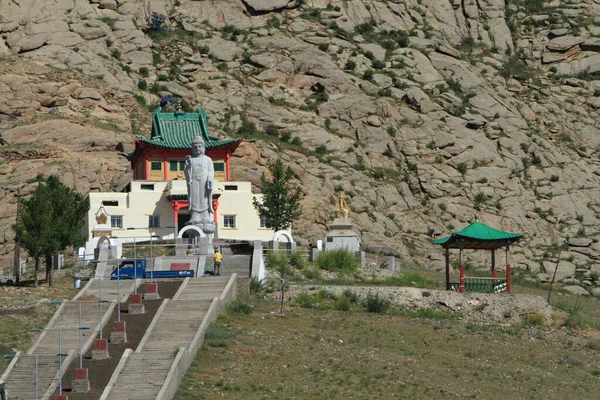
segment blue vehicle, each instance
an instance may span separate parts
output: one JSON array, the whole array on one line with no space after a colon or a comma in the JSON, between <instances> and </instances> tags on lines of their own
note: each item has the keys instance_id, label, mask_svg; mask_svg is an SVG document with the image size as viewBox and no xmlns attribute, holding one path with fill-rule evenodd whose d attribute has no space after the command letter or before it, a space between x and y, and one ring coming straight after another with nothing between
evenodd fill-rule
<instances>
[{"instance_id":1,"label":"blue vehicle","mask_svg":"<svg viewBox=\"0 0 600 400\"><path fill-rule=\"evenodd\" d=\"M125 259L119 260L118 266L111 272L111 280L119 280L140 278L144 278L148 279L152 277L155 278L177 278L194 277L194 270L161 270L157 271L147 270L147 260L143 258L139 259Z\"/></svg>"}]
</instances>

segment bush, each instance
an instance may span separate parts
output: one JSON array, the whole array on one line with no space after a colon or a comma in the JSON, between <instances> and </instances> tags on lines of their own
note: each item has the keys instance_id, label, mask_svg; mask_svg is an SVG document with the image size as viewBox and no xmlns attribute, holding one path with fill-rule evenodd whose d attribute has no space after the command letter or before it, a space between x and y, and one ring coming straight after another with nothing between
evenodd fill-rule
<instances>
[{"instance_id":1,"label":"bush","mask_svg":"<svg viewBox=\"0 0 600 400\"><path fill-rule=\"evenodd\" d=\"M265 259L265 263L267 267L273 271L277 271L279 276L283 267L284 276L288 276L293 274L291 255L289 255L284 251L269 251L266 255ZM298 262L295 259L294 262Z\"/></svg>"},{"instance_id":2,"label":"bush","mask_svg":"<svg viewBox=\"0 0 600 400\"><path fill-rule=\"evenodd\" d=\"M276 126L272 125L267 125L265 128L265 134L269 135L270 136L279 136L279 131Z\"/></svg>"},{"instance_id":3,"label":"bush","mask_svg":"<svg viewBox=\"0 0 600 400\"><path fill-rule=\"evenodd\" d=\"M342 294L342 297L344 297L348 299L353 303L357 303L359 302L359 298L357 293L350 289L345 289Z\"/></svg>"},{"instance_id":4,"label":"bush","mask_svg":"<svg viewBox=\"0 0 600 400\"><path fill-rule=\"evenodd\" d=\"M317 280L317 281L321 280L322 277L320 272L318 270L314 269L304 269L303 272L304 276L308 279L313 280Z\"/></svg>"},{"instance_id":5,"label":"bush","mask_svg":"<svg viewBox=\"0 0 600 400\"><path fill-rule=\"evenodd\" d=\"M371 81L373 79L374 75L374 71L369 69L370 70L366 70L363 75L363 79L368 80L366 81Z\"/></svg>"},{"instance_id":6,"label":"bush","mask_svg":"<svg viewBox=\"0 0 600 400\"><path fill-rule=\"evenodd\" d=\"M355 70L356 66L356 62L352 60L349 60L345 63L344 70L348 70L352 71Z\"/></svg>"},{"instance_id":7,"label":"bush","mask_svg":"<svg viewBox=\"0 0 600 400\"><path fill-rule=\"evenodd\" d=\"M280 140L284 142L288 142L291 138L291 136L290 132L286 131L283 131L280 136Z\"/></svg>"},{"instance_id":8,"label":"bush","mask_svg":"<svg viewBox=\"0 0 600 400\"><path fill-rule=\"evenodd\" d=\"M264 279L262 280L255 276L253 276L250 281L250 293L253 294L257 294L261 293L266 290L265 289L265 283Z\"/></svg>"},{"instance_id":9,"label":"bush","mask_svg":"<svg viewBox=\"0 0 600 400\"><path fill-rule=\"evenodd\" d=\"M303 292L298 294L295 300L301 308L313 308L316 302L313 295L311 295L305 292Z\"/></svg>"},{"instance_id":10,"label":"bush","mask_svg":"<svg viewBox=\"0 0 600 400\"><path fill-rule=\"evenodd\" d=\"M295 251L294 251L288 254L288 264L298 269L303 269L305 266L305 260L299 252Z\"/></svg>"},{"instance_id":11,"label":"bush","mask_svg":"<svg viewBox=\"0 0 600 400\"><path fill-rule=\"evenodd\" d=\"M291 144L296 146L300 146L302 145L302 141L299 136L298 138L297 136L291 140Z\"/></svg>"},{"instance_id":12,"label":"bush","mask_svg":"<svg viewBox=\"0 0 600 400\"><path fill-rule=\"evenodd\" d=\"M147 67L140 67L138 71L141 76L144 77L148 77L149 75L149 71Z\"/></svg>"},{"instance_id":13,"label":"bush","mask_svg":"<svg viewBox=\"0 0 600 400\"><path fill-rule=\"evenodd\" d=\"M140 80L139 80L137 85L139 89L143 90L147 90L148 86L146 81L142 79Z\"/></svg>"},{"instance_id":14,"label":"bush","mask_svg":"<svg viewBox=\"0 0 600 400\"><path fill-rule=\"evenodd\" d=\"M244 300L240 298L237 298L230 303L227 308L227 311L231 313L242 314L250 314L252 311L254 307L250 304Z\"/></svg>"},{"instance_id":15,"label":"bush","mask_svg":"<svg viewBox=\"0 0 600 400\"><path fill-rule=\"evenodd\" d=\"M339 311L349 311L352 307L353 304L349 298L343 296L339 298L338 298L335 303L335 309Z\"/></svg>"},{"instance_id":16,"label":"bush","mask_svg":"<svg viewBox=\"0 0 600 400\"><path fill-rule=\"evenodd\" d=\"M391 304L389 300L379 295L379 293L375 293L369 292L366 298L363 303L366 311L370 313L377 313L381 314L386 312L390 307Z\"/></svg>"},{"instance_id":17,"label":"bush","mask_svg":"<svg viewBox=\"0 0 600 400\"><path fill-rule=\"evenodd\" d=\"M232 338L234 335L225 328L221 327L209 326L206 331L205 335L204 340L207 346L214 347L228 347L229 343L228 339Z\"/></svg>"},{"instance_id":18,"label":"bush","mask_svg":"<svg viewBox=\"0 0 600 400\"><path fill-rule=\"evenodd\" d=\"M328 148L324 145L320 145L315 149L315 153L318 155L324 155L328 153L330 153L329 152Z\"/></svg>"},{"instance_id":19,"label":"bush","mask_svg":"<svg viewBox=\"0 0 600 400\"><path fill-rule=\"evenodd\" d=\"M523 60L521 60L517 54L512 56L505 62L500 71L500 75L505 78L509 78L513 77L520 80L526 80L531 78L532 74L531 69L527 66Z\"/></svg>"},{"instance_id":20,"label":"bush","mask_svg":"<svg viewBox=\"0 0 600 400\"><path fill-rule=\"evenodd\" d=\"M332 272L339 272L345 274L353 273L360 267L360 262L354 254L343 248L342 249L320 252L317 258L316 263L320 269L326 270Z\"/></svg>"},{"instance_id":21,"label":"bush","mask_svg":"<svg viewBox=\"0 0 600 400\"><path fill-rule=\"evenodd\" d=\"M118 49L112 49L111 52L112 57L116 59L116 60L120 60L122 55L120 50Z\"/></svg>"},{"instance_id":22,"label":"bush","mask_svg":"<svg viewBox=\"0 0 600 400\"><path fill-rule=\"evenodd\" d=\"M373 60L372 63L372 68L377 69L381 69L385 68L385 63L383 61L377 60Z\"/></svg>"},{"instance_id":23,"label":"bush","mask_svg":"<svg viewBox=\"0 0 600 400\"><path fill-rule=\"evenodd\" d=\"M241 121L241 126L237 129L237 134L241 136L251 136L255 135L258 131L255 123L248 120L247 116L242 116Z\"/></svg>"}]
</instances>

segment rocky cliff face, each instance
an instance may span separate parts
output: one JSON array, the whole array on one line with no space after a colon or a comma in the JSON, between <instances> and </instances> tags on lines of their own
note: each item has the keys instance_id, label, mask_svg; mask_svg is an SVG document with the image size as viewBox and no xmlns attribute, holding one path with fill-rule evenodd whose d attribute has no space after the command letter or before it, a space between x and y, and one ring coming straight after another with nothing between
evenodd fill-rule
<instances>
[{"instance_id":1,"label":"rocky cliff face","mask_svg":"<svg viewBox=\"0 0 600 400\"><path fill-rule=\"evenodd\" d=\"M213 133L225 137L244 137L246 141L235 154L233 179L257 182L270 157L282 156L306 190L302 217L295 226L295 233L305 239L324 235L338 193L343 191L365 246L391 248L407 260L441 267L441 250L430 245L431 236L457 230L476 218L500 229L524 233L526 238L513 254L513 264L547 278L560 250L559 279L577 278L593 286L600 271L598 233L600 178L599 162L600 54L600 1L486 0L295 1L229 0L179 1L85 0L0 0L0 141L0 230L3 234L2 265L9 264L17 197L33 192L38 175L58 173L64 182L82 192L121 189L130 178L127 162L118 153L131 148L134 134L149 135L149 110L166 93L206 109ZM467 254L478 266L485 266L487 254Z\"/></svg>"}]
</instances>

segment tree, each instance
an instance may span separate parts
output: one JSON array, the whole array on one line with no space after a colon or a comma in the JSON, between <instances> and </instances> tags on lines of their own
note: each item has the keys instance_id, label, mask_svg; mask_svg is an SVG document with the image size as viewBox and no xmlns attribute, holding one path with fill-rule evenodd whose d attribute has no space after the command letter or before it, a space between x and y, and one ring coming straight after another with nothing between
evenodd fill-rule
<instances>
[{"instance_id":1,"label":"tree","mask_svg":"<svg viewBox=\"0 0 600 400\"><path fill-rule=\"evenodd\" d=\"M88 203L82 195L61 183L58 177L53 175L46 180L41 182L31 197L21 202L19 219L13 227L15 234L15 241L22 247L28 250L29 256L35 259L35 284L37 288L40 259L45 256L46 264L46 282L52 286L52 256L70 246L82 244L84 238L80 235L84 222L84 218L89 208Z\"/></svg>"},{"instance_id":2,"label":"tree","mask_svg":"<svg viewBox=\"0 0 600 400\"><path fill-rule=\"evenodd\" d=\"M253 204L260 217L266 219L270 227L276 231L290 227L293 220L297 219L301 213L300 200L303 195L303 190L299 187L293 185L289 182L293 177L293 173L291 169L285 166L281 160L269 161L268 168L272 176L272 180L267 180L264 173L261 175L260 183L263 196L262 202L255 198L253 200Z\"/></svg>"}]
</instances>

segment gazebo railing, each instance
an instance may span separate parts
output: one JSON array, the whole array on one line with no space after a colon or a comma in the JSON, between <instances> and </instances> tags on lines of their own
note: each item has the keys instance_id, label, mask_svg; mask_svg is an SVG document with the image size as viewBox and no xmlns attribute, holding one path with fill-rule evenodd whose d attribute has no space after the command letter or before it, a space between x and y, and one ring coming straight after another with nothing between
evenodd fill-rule
<instances>
[{"instance_id":1,"label":"gazebo railing","mask_svg":"<svg viewBox=\"0 0 600 400\"><path fill-rule=\"evenodd\" d=\"M507 280L503 278L479 277L465 277L465 291L468 292L491 293L507 293ZM450 291L460 291L460 282L450 282Z\"/></svg>"}]
</instances>

